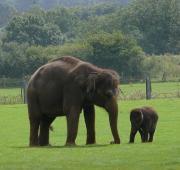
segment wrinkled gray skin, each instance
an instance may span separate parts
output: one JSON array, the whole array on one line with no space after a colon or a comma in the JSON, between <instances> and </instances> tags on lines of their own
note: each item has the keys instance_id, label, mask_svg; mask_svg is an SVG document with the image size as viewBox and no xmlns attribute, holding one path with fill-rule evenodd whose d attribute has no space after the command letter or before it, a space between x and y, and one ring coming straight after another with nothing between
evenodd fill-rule
<instances>
[{"instance_id":1,"label":"wrinkled gray skin","mask_svg":"<svg viewBox=\"0 0 180 170\"><path fill-rule=\"evenodd\" d=\"M119 144L120 140L117 127L118 109L117 101L119 77L117 73L112 70L99 68L89 63L85 62L73 57L67 56L51 61L37 70L32 76L29 82L27 91L30 128L30 133L29 146L44 146L49 145L49 128L51 124L57 116L66 116L67 122L67 134L66 145L75 145L75 140L77 135L79 116L83 109L85 122L87 130L87 137L86 144L93 144L96 142L95 135L95 110L94 105L96 105L105 108L108 113L111 130L114 139L111 143Z\"/></svg>"},{"instance_id":2,"label":"wrinkled gray skin","mask_svg":"<svg viewBox=\"0 0 180 170\"><path fill-rule=\"evenodd\" d=\"M154 132L155 132L158 119L158 116L156 112L153 108L149 107L143 107L141 108L137 108L132 110L130 114L131 127L130 138L129 143L134 143L135 136L138 131L140 132L142 142L152 142L153 140Z\"/></svg>"}]
</instances>

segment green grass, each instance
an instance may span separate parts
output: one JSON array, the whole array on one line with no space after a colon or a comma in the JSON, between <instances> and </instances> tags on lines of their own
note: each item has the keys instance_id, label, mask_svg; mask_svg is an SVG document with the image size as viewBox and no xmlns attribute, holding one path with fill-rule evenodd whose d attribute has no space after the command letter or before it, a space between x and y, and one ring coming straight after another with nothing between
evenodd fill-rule
<instances>
[{"instance_id":1,"label":"green grass","mask_svg":"<svg viewBox=\"0 0 180 170\"><path fill-rule=\"evenodd\" d=\"M0 89L0 104L18 104L23 103L23 94L20 93L22 93L20 88L8 88L6 89Z\"/></svg>"},{"instance_id":2,"label":"green grass","mask_svg":"<svg viewBox=\"0 0 180 170\"><path fill-rule=\"evenodd\" d=\"M153 81L152 86L152 95L156 97L158 97L157 93L158 94L161 93L166 94L164 93L176 93L176 94L177 95L173 94L174 96L178 95L177 93L179 93L179 95L180 97L180 82L166 82L154 83ZM120 85L121 90L122 90L125 95L125 96L132 95L137 95L138 92L142 93L145 98L145 89L146 91L145 83L130 83L128 84L124 84ZM8 97L19 96L21 95L21 88L0 88L0 97L4 96Z\"/></svg>"},{"instance_id":3,"label":"green grass","mask_svg":"<svg viewBox=\"0 0 180 170\"><path fill-rule=\"evenodd\" d=\"M152 97L155 98L159 98L176 97L180 97L180 82L164 82L156 83L152 82L151 87L152 85ZM146 90L145 83L135 83L133 84L129 83L131 84L124 84L120 85L121 90L123 91L124 95L121 94L122 97L126 96L127 99L144 99L145 97Z\"/></svg>"},{"instance_id":4,"label":"green grass","mask_svg":"<svg viewBox=\"0 0 180 170\"><path fill-rule=\"evenodd\" d=\"M21 88L0 88L0 96L17 96L21 95Z\"/></svg>"},{"instance_id":5,"label":"green grass","mask_svg":"<svg viewBox=\"0 0 180 170\"><path fill-rule=\"evenodd\" d=\"M119 129L122 142L120 145L110 145L109 143L112 139L108 121L108 117L104 110L97 108L96 111L96 127L97 145L89 146L84 145L85 143L86 134L83 115L81 115L80 120L78 136L76 141L79 146L70 148L64 146L66 138L66 122L64 117L57 118L53 124L55 131L51 133L50 140L53 147L28 148L29 125L28 122L26 105L0 105L0 123L1 127L0 132L1 136L0 143L0 169L4 170L9 169L16 170L25 169L23 170L34 169L76 169L111 170L158 170L180 170L180 99L167 99L163 100L159 99L147 101L143 100L129 101L122 101L119 105L120 110L119 119ZM139 134L136 138L135 144L128 144L130 127L129 116L129 112L132 108L145 105L149 105L154 107L159 113L159 120L156 133L155 134L155 139L153 143L141 144Z\"/></svg>"},{"instance_id":6,"label":"green grass","mask_svg":"<svg viewBox=\"0 0 180 170\"><path fill-rule=\"evenodd\" d=\"M152 82L152 91L153 93L160 92L158 93L173 92L179 90L180 90L180 82L163 82L155 83L157 82ZM121 89L126 93L132 92L135 91L143 91L145 94L146 86L145 88L145 83L132 83L127 84L124 84L120 85Z\"/></svg>"}]
</instances>

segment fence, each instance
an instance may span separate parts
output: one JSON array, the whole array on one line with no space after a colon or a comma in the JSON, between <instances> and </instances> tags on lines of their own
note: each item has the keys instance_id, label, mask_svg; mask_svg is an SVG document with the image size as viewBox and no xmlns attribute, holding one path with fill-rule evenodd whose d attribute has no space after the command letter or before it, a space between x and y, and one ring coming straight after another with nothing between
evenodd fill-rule
<instances>
[{"instance_id":1,"label":"fence","mask_svg":"<svg viewBox=\"0 0 180 170\"><path fill-rule=\"evenodd\" d=\"M179 79L168 81L161 81L155 80L151 81L150 79L146 79L146 80L134 83L129 82L129 83L124 84L120 85L120 93L119 98L122 100L132 100L145 99L149 99L166 98L180 98L180 81Z\"/></svg>"},{"instance_id":2,"label":"fence","mask_svg":"<svg viewBox=\"0 0 180 170\"><path fill-rule=\"evenodd\" d=\"M119 86L120 90L119 99L124 100L131 100L146 99L167 98L180 98L180 79L173 80L166 82L165 80L164 82L157 80L152 80L152 83L150 79L151 78L146 77L148 78L139 80L141 79L135 81L133 80L129 80L124 83L121 83L120 88ZM27 102L26 93L27 80L25 79L18 79L0 78L0 104L20 104L25 103Z\"/></svg>"},{"instance_id":3,"label":"fence","mask_svg":"<svg viewBox=\"0 0 180 170\"><path fill-rule=\"evenodd\" d=\"M2 77L4 78L0 78L0 104L19 104L26 103L26 89L27 81L24 79L13 79Z\"/></svg>"}]
</instances>

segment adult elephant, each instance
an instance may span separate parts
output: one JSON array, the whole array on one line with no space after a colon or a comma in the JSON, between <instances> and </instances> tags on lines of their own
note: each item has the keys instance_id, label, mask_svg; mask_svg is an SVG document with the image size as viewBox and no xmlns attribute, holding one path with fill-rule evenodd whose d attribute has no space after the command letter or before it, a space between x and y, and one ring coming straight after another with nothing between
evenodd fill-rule
<instances>
[{"instance_id":1,"label":"adult elephant","mask_svg":"<svg viewBox=\"0 0 180 170\"><path fill-rule=\"evenodd\" d=\"M109 115L109 120L112 133L114 140L110 143L119 144L120 142L117 126L118 112L118 108L117 101L119 77L117 73L112 70L99 68L87 62L81 61L82 60L69 56L64 57L53 60L39 68L32 76L29 82L27 90L28 107L30 126L30 146L44 146L49 145L49 128L51 124L57 116L66 116L67 120L67 136L66 145L75 145L75 140L77 135L79 116L82 110L84 111L84 115L87 132L87 139L86 144L93 144L96 142L95 137L95 110L94 105L96 105L105 108Z\"/></svg>"}]
</instances>

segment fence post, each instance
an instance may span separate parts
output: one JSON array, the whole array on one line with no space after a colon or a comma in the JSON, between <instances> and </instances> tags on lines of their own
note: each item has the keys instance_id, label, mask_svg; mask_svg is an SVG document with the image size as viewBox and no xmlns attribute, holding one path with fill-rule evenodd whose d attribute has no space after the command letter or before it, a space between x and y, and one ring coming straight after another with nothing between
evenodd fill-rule
<instances>
[{"instance_id":1,"label":"fence post","mask_svg":"<svg viewBox=\"0 0 180 170\"><path fill-rule=\"evenodd\" d=\"M147 76L146 79L146 98L147 100L151 99L151 81L149 76Z\"/></svg>"},{"instance_id":2,"label":"fence post","mask_svg":"<svg viewBox=\"0 0 180 170\"><path fill-rule=\"evenodd\" d=\"M25 78L23 81L23 101L25 105L27 102L27 82Z\"/></svg>"}]
</instances>

